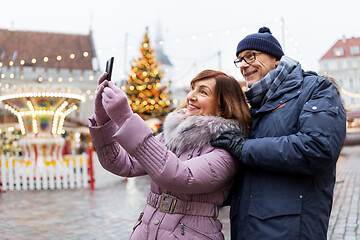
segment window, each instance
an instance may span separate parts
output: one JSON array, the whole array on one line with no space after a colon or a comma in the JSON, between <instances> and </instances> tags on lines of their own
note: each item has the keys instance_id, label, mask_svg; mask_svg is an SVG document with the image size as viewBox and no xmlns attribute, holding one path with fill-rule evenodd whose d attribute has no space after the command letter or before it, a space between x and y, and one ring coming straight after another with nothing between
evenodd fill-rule
<instances>
[{"instance_id":1,"label":"window","mask_svg":"<svg viewBox=\"0 0 360 240\"><path fill-rule=\"evenodd\" d=\"M334 55L337 56L343 56L344 54L344 49L342 48L334 48Z\"/></svg>"},{"instance_id":2,"label":"window","mask_svg":"<svg viewBox=\"0 0 360 240\"><path fill-rule=\"evenodd\" d=\"M344 86L343 85L343 80L339 79L338 82L340 87Z\"/></svg>"},{"instance_id":3,"label":"window","mask_svg":"<svg viewBox=\"0 0 360 240\"><path fill-rule=\"evenodd\" d=\"M359 54L360 52L359 46L350 46L350 53L353 54Z\"/></svg>"},{"instance_id":4,"label":"window","mask_svg":"<svg viewBox=\"0 0 360 240\"><path fill-rule=\"evenodd\" d=\"M342 68L342 63L343 62L339 61L338 60L337 65L338 70L341 70Z\"/></svg>"},{"instance_id":5,"label":"window","mask_svg":"<svg viewBox=\"0 0 360 240\"><path fill-rule=\"evenodd\" d=\"M351 79L350 77L349 82L350 89L354 89L354 82L352 78Z\"/></svg>"},{"instance_id":6,"label":"window","mask_svg":"<svg viewBox=\"0 0 360 240\"><path fill-rule=\"evenodd\" d=\"M324 71L329 71L329 65L326 61L323 65Z\"/></svg>"},{"instance_id":7,"label":"window","mask_svg":"<svg viewBox=\"0 0 360 240\"><path fill-rule=\"evenodd\" d=\"M350 70L353 66L352 61L350 60L348 60L347 62L347 66Z\"/></svg>"}]
</instances>

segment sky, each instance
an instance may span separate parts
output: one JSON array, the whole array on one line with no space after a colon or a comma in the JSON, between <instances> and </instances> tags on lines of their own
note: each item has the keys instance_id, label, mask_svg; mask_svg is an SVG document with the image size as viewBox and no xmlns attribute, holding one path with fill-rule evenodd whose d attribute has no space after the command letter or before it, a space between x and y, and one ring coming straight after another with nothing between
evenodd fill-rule
<instances>
[{"instance_id":1,"label":"sky","mask_svg":"<svg viewBox=\"0 0 360 240\"><path fill-rule=\"evenodd\" d=\"M163 39L161 46L173 65L172 80L178 85L186 85L197 73L206 68L221 70L232 75L239 80L243 80L239 70L233 65L237 43L247 35L257 32L260 27L267 26L282 45L286 55L299 61L304 69L318 71L319 65L318 61L335 42L341 38L360 37L360 17L358 13L360 6L360 0L348 0L336 1L320 0L316 1L310 0L295 1L277 0L254 0L250 1L232 0L215 1L211 0L157 0L150 1L140 0L72 0L50 1L42 0L14 0L1 2L0 28L16 30L40 31L66 33L87 34L92 31L101 71L103 72L107 58L115 56L113 79L123 79L129 71L132 61L140 56L139 49L147 26L149 30L150 44L153 49L158 43L156 39Z\"/></svg>"}]
</instances>

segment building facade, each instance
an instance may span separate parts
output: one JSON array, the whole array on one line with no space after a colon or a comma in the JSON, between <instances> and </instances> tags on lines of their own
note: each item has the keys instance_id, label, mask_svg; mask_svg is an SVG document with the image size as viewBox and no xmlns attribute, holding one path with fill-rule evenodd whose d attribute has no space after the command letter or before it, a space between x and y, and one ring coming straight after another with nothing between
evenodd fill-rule
<instances>
[{"instance_id":1,"label":"building facade","mask_svg":"<svg viewBox=\"0 0 360 240\"><path fill-rule=\"evenodd\" d=\"M86 35L45 32L23 31L13 31L5 29L0 29L0 94L5 95L9 93L14 89L27 85L58 86L64 86L79 90L85 99L77 110L69 115L69 121L85 123L87 118L93 113L93 100L97 84L97 80L100 74L94 45L91 31ZM1 116L0 123L5 124L3 119L10 119L4 117L8 113L4 110L4 106L0 104Z\"/></svg>"},{"instance_id":2,"label":"building facade","mask_svg":"<svg viewBox=\"0 0 360 240\"><path fill-rule=\"evenodd\" d=\"M340 86L342 99L348 111L360 111L360 38L344 38L337 41L321 58L319 62L320 67L319 74L326 74L336 79Z\"/></svg>"}]
</instances>

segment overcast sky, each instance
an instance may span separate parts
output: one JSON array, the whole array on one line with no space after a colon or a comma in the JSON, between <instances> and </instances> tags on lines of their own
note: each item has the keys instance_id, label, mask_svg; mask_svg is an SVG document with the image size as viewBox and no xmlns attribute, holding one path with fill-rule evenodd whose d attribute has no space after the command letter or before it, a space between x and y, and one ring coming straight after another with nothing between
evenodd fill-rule
<instances>
[{"instance_id":1,"label":"overcast sky","mask_svg":"<svg viewBox=\"0 0 360 240\"><path fill-rule=\"evenodd\" d=\"M131 61L139 56L139 48L147 25L149 29L151 47L155 47L155 40L160 31L164 41L163 49L174 66L173 80L179 82L191 76L205 68L220 69L231 74L237 79L242 80L240 73L233 64L237 43L248 34L257 32L260 26L268 26L275 36L283 46L285 54L300 61L305 69L318 71L318 62L322 55L339 39L343 37L360 37L360 0L329 1L325 0L316 1L312 0L293 1L279 0L253 0L249 1L233 0L228 1L196 0L155 0L151 1L139 0L65 0L57 1L35 0L12 0L1 2L0 28L19 30L28 30L86 34L92 29L101 69L103 70L107 59L111 56L115 56L115 67L114 78L119 79L129 70ZM283 28L282 18L285 24Z\"/></svg>"}]
</instances>

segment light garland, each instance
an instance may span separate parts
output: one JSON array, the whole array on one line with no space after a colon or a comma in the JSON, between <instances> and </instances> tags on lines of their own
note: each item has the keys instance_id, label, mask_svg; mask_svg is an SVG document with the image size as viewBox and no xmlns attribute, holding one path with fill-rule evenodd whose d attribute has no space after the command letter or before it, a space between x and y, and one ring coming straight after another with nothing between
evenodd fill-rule
<instances>
[{"instance_id":1,"label":"light garland","mask_svg":"<svg viewBox=\"0 0 360 240\"><path fill-rule=\"evenodd\" d=\"M57 133L58 126L58 122L60 126L60 122L58 121L59 117L62 117L62 112L68 104L67 100L66 102L65 100L55 112L53 122L52 129L52 133L55 134Z\"/></svg>"},{"instance_id":2,"label":"light garland","mask_svg":"<svg viewBox=\"0 0 360 240\"><path fill-rule=\"evenodd\" d=\"M41 76L37 79L39 82L43 82L45 80L49 81L47 82L52 82L57 79L58 82L61 82L65 79L61 77L54 77L50 76L46 78ZM95 78L95 76L93 75L89 75L87 78L91 81L93 81ZM8 75L10 79L14 79L15 77L14 73L11 73ZM5 79L7 75L4 73L3 72L0 76L1 79ZM74 77L69 77L67 78L68 82L72 82L74 81ZM78 79L80 81L84 81L84 76L79 76ZM23 80L25 78L24 75L20 75L20 79Z\"/></svg>"},{"instance_id":3,"label":"light garland","mask_svg":"<svg viewBox=\"0 0 360 240\"><path fill-rule=\"evenodd\" d=\"M342 87L340 87L340 89L341 93L351 98L360 98L360 94L356 93L351 93L353 92L348 91Z\"/></svg>"},{"instance_id":4,"label":"light garland","mask_svg":"<svg viewBox=\"0 0 360 240\"><path fill-rule=\"evenodd\" d=\"M201 37L213 38L217 35L224 35L222 34L228 35L232 33L240 31L245 32L251 27L251 28L255 27L259 28L265 25L270 24L275 24L284 28L286 37L288 37L289 42L292 44L292 50L296 55L296 59L306 68L308 68L298 48L298 44L295 39L291 34L291 33L282 19L277 18L267 21L260 23L249 24L244 26L239 26L230 28L226 28L220 29L216 31L209 31L198 33L194 33L186 34L182 36L177 36L170 38L166 40L162 39L157 42L158 45L162 46L166 44L172 44L170 43L180 44L184 41L189 40L193 41L197 41ZM126 45L117 45L112 47L102 48L97 50L97 53L100 55L104 52L110 51L115 52L119 51L119 49L133 49L133 46L138 44L130 43ZM139 38L134 35L130 34L134 40ZM189 61L193 62L195 58L190 58Z\"/></svg>"},{"instance_id":5,"label":"light garland","mask_svg":"<svg viewBox=\"0 0 360 240\"><path fill-rule=\"evenodd\" d=\"M28 63L31 63L32 67L33 67L34 64L39 63L41 62L40 58L41 60L42 58L42 62L47 63L49 64L52 62L48 62L53 58L50 56L39 57L38 56L36 57L27 57L27 58L32 60L27 62L26 63L25 59L21 59L17 62L22 66L23 66ZM66 59L66 57L60 54L54 54L54 60L58 61L59 62L65 59ZM74 53L70 53L68 57L72 60L74 60L76 57L79 58L81 57L77 57ZM9 62L9 66L12 67L16 66L15 63L17 63L13 60L10 60ZM87 58L89 55L89 51L84 51L82 55L82 57ZM0 67L4 66L5 65L3 61L0 61Z\"/></svg>"},{"instance_id":6,"label":"light garland","mask_svg":"<svg viewBox=\"0 0 360 240\"><path fill-rule=\"evenodd\" d=\"M81 95L69 93L50 92L27 92L25 93L21 93L13 94L2 96L0 97L0 101L3 101L16 98L38 97L46 97L65 98L70 98L82 101L85 101L85 97L84 97Z\"/></svg>"}]
</instances>

